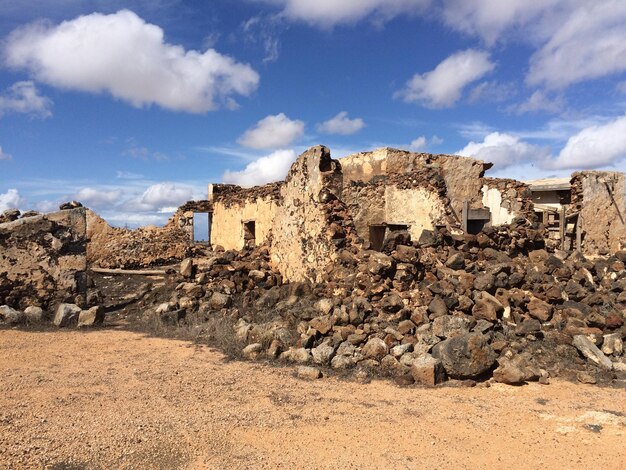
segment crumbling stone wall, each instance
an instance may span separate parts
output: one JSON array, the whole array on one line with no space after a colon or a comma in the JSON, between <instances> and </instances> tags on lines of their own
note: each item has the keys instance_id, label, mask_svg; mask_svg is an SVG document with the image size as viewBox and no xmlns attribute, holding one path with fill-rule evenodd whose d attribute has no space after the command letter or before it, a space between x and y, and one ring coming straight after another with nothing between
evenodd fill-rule
<instances>
[{"instance_id":1,"label":"crumbling stone wall","mask_svg":"<svg viewBox=\"0 0 626 470\"><path fill-rule=\"evenodd\" d=\"M87 251L87 261L91 267L110 268L133 268L162 265L181 260L188 255L192 245L192 240L189 232L184 228L186 223L185 210L179 210L164 227L146 226L133 230L112 227L94 212L88 209L86 213L88 242ZM182 220L185 224L181 225Z\"/></svg>"},{"instance_id":2,"label":"crumbling stone wall","mask_svg":"<svg viewBox=\"0 0 626 470\"><path fill-rule=\"evenodd\" d=\"M534 217L532 198L532 194L527 184L512 179L490 178L483 178L483 185L482 189L483 197L482 204L491 210L491 225L496 226L510 224L515 217L523 217L533 221Z\"/></svg>"},{"instance_id":3,"label":"crumbling stone wall","mask_svg":"<svg viewBox=\"0 0 626 470\"><path fill-rule=\"evenodd\" d=\"M354 181L360 181L367 182L378 176L385 175L405 175L413 172L421 168L438 168L445 182L450 205L454 217L460 224L464 200L468 201L471 208L482 208L482 180L484 173L491 165L471 158L447 155L435 155L424 153L418 153L389 148L384 148L369 152L363 152L345 157L340 160L342 165L344 184Z\"/></svg>"},{"instance_id":4,"label":"crumbling stone wall","mask_svg":"<svg viewBox=\"0 0 626 470\"><path fill-rule=\"evenodd\" d=\"M340 200L343 183L340 163L331 159L329 148L316 146L303 153L292 166L281 189L281 203L277 208L273 223L272 238L270 249L271 262L289 282L308 280L314 282L319 282L325 267L336 259L338 250L356 239L356 231L344 205Z\"/></svg>"},{"instance_id":5,"label":"crumbling stone wall","mask_svg":"<svg viewBox=\"0 0 626 470\"><path fill-rule=\"evenodd\" d=\"M579 211L582 218L583 241L582 249L585 254L594 254L611 253L619 250L626 245L626 197L625 174L616 172L596 171L583 171L572 173L572 204L570 212Z\"/></svg>"},{"instance_id":6,"label":"crumbling stone wall","mask_svg":"<svg viewBox=\"0 0 626 470\"><path fill-rule=\"evenodd\" d=\"M424 230L432 230L438 225L446 225L454 222L446 193L445 182L438 168L419 166L415 170L407 174L393 174L374 177L367 182L359 181L349 181L343 190L342 197L349 209L359 236L370 243L370 226L387 224L394 225L406 225L413 240L418 240Z\"/></svg>"},{"instance_id":7,"label":"crumbling stone wall","mask_svg":"<svg viewBox=\"0 0 626 470\"><path fill-rule=\"evenodd\" d=\"M86 216L84 207L24 218L11 222L0 224L0 304L22 309L32 305L47 309L56 303L67 302L83 304L87 285L86 272Z\"/></svg>"}]
</instances>

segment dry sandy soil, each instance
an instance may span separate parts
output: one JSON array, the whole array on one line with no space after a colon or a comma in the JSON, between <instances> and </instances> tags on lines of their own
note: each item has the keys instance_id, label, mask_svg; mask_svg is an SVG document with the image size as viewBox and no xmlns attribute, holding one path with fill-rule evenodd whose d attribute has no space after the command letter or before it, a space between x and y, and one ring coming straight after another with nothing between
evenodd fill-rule
<instances>
[{"instance_id":1,"label":"dry sandy soil","mask_svg":"<svg viewBox=\"0 0 626 470\"><path fill-rule=\"evenodd\" d=\"M221 354L202 346L115 329L88 331L0 331L0 467L69 469L92 468L182 469L225 468L583 468L622 469L626 467L626 393L622 390L553 381L551 385L506 386L497 384L472 388L401 388L385 380L365 384L333 378L310 381L295 379L293 370L260 363L227 362Z\"/></svg>"}]
</instances>

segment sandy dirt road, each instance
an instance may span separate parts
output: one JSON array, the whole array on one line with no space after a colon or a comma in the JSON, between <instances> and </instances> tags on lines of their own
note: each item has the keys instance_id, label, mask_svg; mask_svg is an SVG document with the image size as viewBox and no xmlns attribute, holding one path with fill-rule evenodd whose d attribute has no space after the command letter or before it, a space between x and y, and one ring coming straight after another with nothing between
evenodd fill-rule
<instances>
[{"instance_id":1,"label":"sandy dirt road","mask_svg":"<svg viewBox=\"0 0 626 470\"><path fill-rule=\"evenodd\" d=\"M77 469L86 468L186 469L219 468L490 468L579 468L626 469L626 391L553 381L552 385L504 386L465 388L401 388L385 380L362 384L330 377L311 382L295 378L293 368L280 368L261 363L226 362L221 354L206 347L114 329L35 332L0 329L0 469L27 468Z\"/></svg>"}]
</instances>

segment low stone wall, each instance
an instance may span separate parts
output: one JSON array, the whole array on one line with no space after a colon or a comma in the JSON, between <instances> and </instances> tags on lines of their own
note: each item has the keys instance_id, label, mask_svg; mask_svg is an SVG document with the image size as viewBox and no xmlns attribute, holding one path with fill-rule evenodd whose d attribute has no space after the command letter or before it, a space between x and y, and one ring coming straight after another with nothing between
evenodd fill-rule
<instances>
[{"instance_id":1,"label":"low stone wall","mask_svg":"<svg viewBox=\"0 0 626 470\"><path fill-rule=\"evenodd\" d=\"M84 304L87 284L86 271L86 215L84 207L20 219L0 225L0 304L22 309L31 306L39 306L45 309L51 309L55 303L67 302Z\"/></svg>"}]
</instances>

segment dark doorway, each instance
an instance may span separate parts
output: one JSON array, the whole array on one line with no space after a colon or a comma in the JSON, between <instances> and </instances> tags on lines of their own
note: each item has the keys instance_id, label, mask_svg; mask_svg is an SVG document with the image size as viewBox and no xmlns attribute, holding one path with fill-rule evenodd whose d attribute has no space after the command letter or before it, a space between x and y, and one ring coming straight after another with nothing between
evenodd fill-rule
<instances>
[{"instance_id":1,"label":"dark doorway","mask_svg":"<svg viewBox=\"0 0 626 470\"><path fill-rule=\"evenodd\" d=\"M204 212L198 212L193 214L193 241L197 243L203 243L210 244L210 225L211 214Z\"/></svg>"},{"instance_id":2,"label":"dark doorway","mask_svg":"<svg viewBox=\"0 0 626 470\"><path fill-rule=\"evenodd\" d=\"M472 234L477 234L481 232L490 220L483 220L477 219L479 220L468 220L467 223L467 233Z\"/></svg>"},{"instance_id":3,"label":"dark doorway","mask_svg":"<svg viewBox=\"0 0 626 470\"><path fill-rule=\"evenodd\" d=\"M371 249L377 251L381 251L383 244L385 236L386 230L386 225L369 225L369 240Z\"/></svg>"},{"instance_id":4,"label":"dark doorway","mask_svg":"<svg viewBox=\"0 0 626 470\"><path fill-rule=\"evenodd\" d=\"M256 236L255 221L243 221L244 233L244 246L255 246L256 242Z\"/></svg>"}]
</instances>

